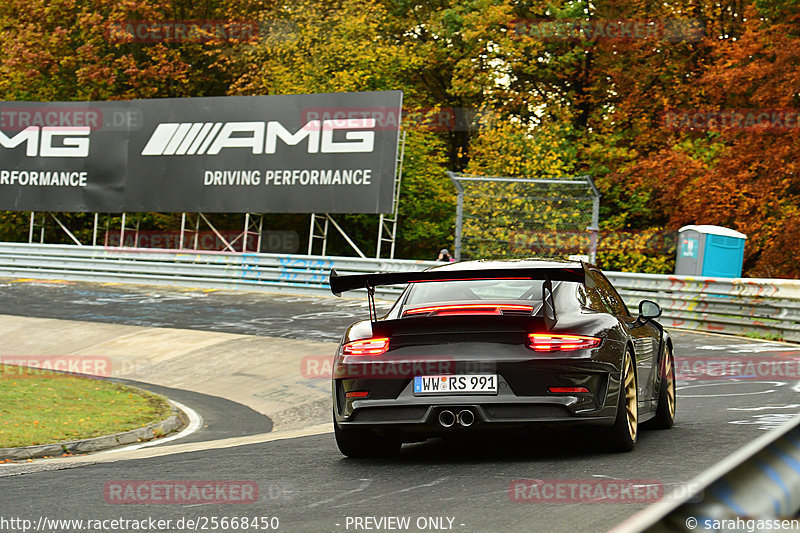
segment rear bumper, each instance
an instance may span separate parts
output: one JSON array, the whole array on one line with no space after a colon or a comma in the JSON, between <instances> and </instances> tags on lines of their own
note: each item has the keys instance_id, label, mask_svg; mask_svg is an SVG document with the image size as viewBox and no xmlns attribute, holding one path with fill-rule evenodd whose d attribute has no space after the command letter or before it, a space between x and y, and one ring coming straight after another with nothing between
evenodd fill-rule
<instances>
[{"instance_id":1,"label":"rear bumper","mask_svg":"<svg viewBox=\"0 0 800 533\"><path fill-rule=\"evenodd\" d=\"M618 372L599 372L595 371L583 375L577 374L565 382L563 376L559 384L564 385L573 383L577 386L589 385L589 393L517 396L500 375L497 395L468 395L414 396L413 383L410 379L398 396L391 399L344 399L344 391L369 388L370 383L362 380L338 380L334 382L335 418L339 427L371 427L381 432L434 436L456 431L470 431L589 425L610 426L615 421L620 385ZM474 422L466 428L457 422L451 427L443 427L438 418L443 411L450 411L455 414L468 409L474 416Z\"/></svg>"}]
</instances>

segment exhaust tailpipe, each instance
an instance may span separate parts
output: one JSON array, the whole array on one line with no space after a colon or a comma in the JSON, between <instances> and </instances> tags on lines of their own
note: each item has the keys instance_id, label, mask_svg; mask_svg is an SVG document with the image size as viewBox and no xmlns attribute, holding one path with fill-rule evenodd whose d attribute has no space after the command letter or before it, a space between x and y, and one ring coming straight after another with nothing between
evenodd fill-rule
<instances>
[{"instance_id":1,"label":"exhaust tailpipe","mask_svg":"<svg viewBox=\"0 0 800 533\"><path fill-rule=\"evenodd\" d=\"M438 419L441 426L445 428L449 428L453 426L456 422L456 415L452 411L444 410L440 412Z\"/></svg>"},{"instance_id":2,"label":"exhaust tailpipe","mask_svg":"<svg viewBox=\"0 0 800 533\"><path fill-rule=\"evenodd\" d=\"M474 423L475 419L475 414L470 410L466 409L459 412L457 416L458 422L464 427L469 427Z\"/></svg>"}]
</instances>

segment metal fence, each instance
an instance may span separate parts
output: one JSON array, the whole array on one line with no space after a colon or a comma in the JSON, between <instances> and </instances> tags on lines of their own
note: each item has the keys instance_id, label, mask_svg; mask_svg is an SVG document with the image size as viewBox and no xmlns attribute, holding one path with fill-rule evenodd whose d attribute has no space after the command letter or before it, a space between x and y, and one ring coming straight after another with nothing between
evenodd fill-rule
<instances>
[{"instance_id":1,"label":"metal fence","mask_svg":"<svg viewBox=\"0 0 800 533\"><path fill-rule=\"evenodd\" d=\"M407 271L422 270L438 263L427 261L393 260L270 254L203 252L191 250L175 251L104 247L0 243L0 276L150 284L166 284L210 288L306 292L328 292L327 280L331 267L341 274L385 271ZM611 272L606 272L634 313L640 299L656 300L665 311L661 322L666 326L713 332L742 334L800 342L800 280L750 279L728 279ZM379 291L379 295L392 298L400 289L388 287Z\"/></svg>"},{"instance_id":2,"label":"metal fence","mask_svg":"<svg viewBox=\"0 0 800 533\"><path fill-rule=\"evenodd\" d=\"M535 256L545 258L567 259L571 255L581 255L594 262L597 249L597 234L599 223L600 194L590 176L541 179L469 175L447 172L458 192L455 235L455 256L457 260L487 257L502 258L523 258Z\"/></svg>"}]
</instances>

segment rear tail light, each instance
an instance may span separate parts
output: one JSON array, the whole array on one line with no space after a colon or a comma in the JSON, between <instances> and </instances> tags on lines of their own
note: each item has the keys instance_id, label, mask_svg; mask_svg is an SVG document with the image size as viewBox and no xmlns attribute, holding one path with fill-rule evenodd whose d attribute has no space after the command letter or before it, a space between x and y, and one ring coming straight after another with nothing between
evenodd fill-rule
<instances>
[{"instance_id":1,"label":"rear tail light","mask_svg":"<svg viewBox=\"0 0 800 533\"><path fill-rule=\"evenodd\" d=\"M550 393L563 394L588 393L590 391L585 387L549 387L548 390Z\"/></svg>"},{"instance_id":2,"label":"rear tail light","mask_svg":"<svg viewBox=\"0 0 800 533\"><path fill-rule=\"evenodd\" d=\"M350 391L345 394L346 398L364 398L369 396L369 391Z\"/></svg>"},{"instance_id":3,"label":"rear tail light","mask_svg":"<svg viewBox=\"0 0 800 533\"><path fill-rule=\"evenodd\" d=\"M378 356L384 354L389 348L389 338L373 338L371 339L361 340L349 342L343 345L342 352L344 355L367 356Z\"/></svg>"},{"instance_id":4,"label":"rear tail light","mask_svg":"<svg viewBox=\"0 0 800 533\"><path fill-rule=\"evenodd\" d=\"M528 335L529 339L528 347L538 352L570 351L598 347L603 339L587 336L560 334L542 334L536 333Z\"/></svg>"}]
</instances>

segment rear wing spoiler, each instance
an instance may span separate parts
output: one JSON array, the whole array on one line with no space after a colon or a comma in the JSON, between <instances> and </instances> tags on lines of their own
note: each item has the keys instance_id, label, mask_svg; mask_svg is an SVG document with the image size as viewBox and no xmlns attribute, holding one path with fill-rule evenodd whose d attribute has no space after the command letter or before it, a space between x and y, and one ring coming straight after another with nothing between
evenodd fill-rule
<instances>
[{"instance_id":1,"label":"rear wing spoiler","mask_svg":"<svg viewBox=\"0 0 800 533\"><path fill-rule=\"evenodd\" d=\"M374 322L377 318L374 308L374 291L376 286L437 281L460 281L490 279L527 279L543 281L544 319L549 330L555 325L557 319L553 299L553 281L577 282L591 285L588 267L585 263L581 263L581 267L504 268L457 270L449 270L437 269L419 272L408 272L361 274L339 276L333 268L330 273L329 282L332 294L340 297L342 292L359 289L367 289L370 303L370 319Z\"/></svg>"},{"instance_id":2,"label":"rear wing spoiler","mask_svg":"<svg viewBox=\"0 0 800 533\"><path fill-rule=\"evenodd\" d=\"M431 270L420 272L405 272L347 275L339 276L334 269L331 270L329 280L331 291L335 296L341 296L342 292L359 289L373 289L378 286L433 281L458 281L488 279L526 279L560 281L567 281L585 283L587 273L585 265L583 268L512 268L472 270Z\"/></svg>"}]
</instances>

